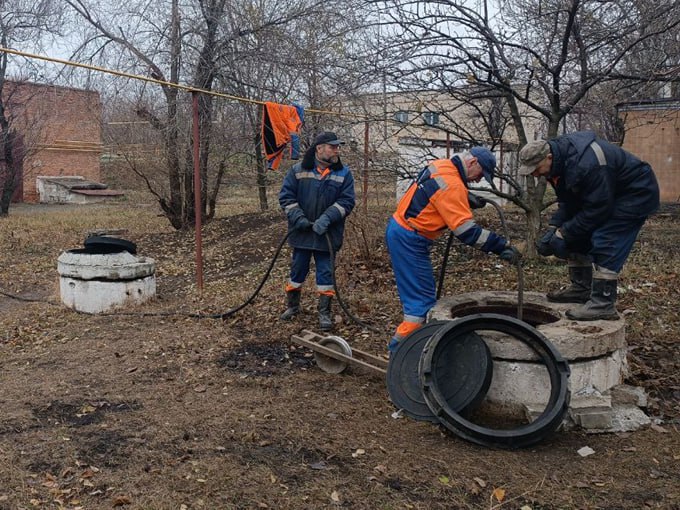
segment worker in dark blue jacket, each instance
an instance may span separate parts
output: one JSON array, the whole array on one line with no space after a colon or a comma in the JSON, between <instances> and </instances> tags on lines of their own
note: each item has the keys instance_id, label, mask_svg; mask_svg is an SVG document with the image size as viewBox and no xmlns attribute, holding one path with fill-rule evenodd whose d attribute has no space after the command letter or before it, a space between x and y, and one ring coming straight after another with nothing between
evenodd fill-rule
<instances>
[{"instance_id":1,"label":"worker in dark blue jacket","mask_svg":"<svg viewBox=\"0 0 680 510\"><path fill-rule=\"evenodd\" d=\"M659 189L656 178L650 166L619 147L599 138L591 130L561 136L548 141L535 141L524 146L519 153L520 174L546 178L554 188L558 203L558 209L549 221L550 228L537 243L537 251L544 256L554 255L568 261L571 286L547 294L550 301L582 303L579 307L568 311L567 316L574 320L617 319L618 315L615 307L618 276L647 217L659 208Z\"/></svg>"},{"instance_id":2,"label":"worker in dark blue jacket","mask_svg":"<svg viewBox=\"0 0 680 510\"><path fill-rule=\"evenodd\" d=\"M355 206L354 178L349 168L342 163L339 156L340 147L345 144L332 132L324 132L317 136L312 146L307 150L301 163L294 165L286 175L279 196L279 202L288 219L289 243L293 250L290 277L286 287L287 308L280 317L284 320L289 320L299 313L301 288L309 271L311 258L314 257L316 269L316 286L319 294L318 309L320 330L327 331L332 329L331 306L332 299L335 294L331 260L327 235L330 239L334 255L340 250L343 242L345 220Z\"/></svg>"}]
</instances>

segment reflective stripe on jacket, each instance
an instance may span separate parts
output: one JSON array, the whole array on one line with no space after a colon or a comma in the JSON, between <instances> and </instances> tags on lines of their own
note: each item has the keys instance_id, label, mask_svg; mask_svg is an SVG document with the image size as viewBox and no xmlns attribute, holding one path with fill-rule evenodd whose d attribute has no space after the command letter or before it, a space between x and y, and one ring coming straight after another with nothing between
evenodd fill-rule
<instances>
[{"instance_id":1,"label":"reflective stripe on jacket","mask_svg":"<svg viewBox=\"0 0 680 510\"><path fill-rule=\"evenodd\" d=\"M451 159L440 159L432 162L422 170L401 199L393 217L403 227L414 231L430 240L438 238L449 228L461 242L487 252L500 253L507 243L504 238L476 224L469 205L464 165L459 156L455 156Z\"/></svg>"},{"instance_id":2,"label":"reflective stripe on jacket","mask_svg":"<svg viewBox=\"0 0 680 510\"><path fill-rule=\"evenodd\" d=\"M338 252L343 242L345 218L350 214L355 205L354 178L349 168L340 162L331 166L328 172L320 173L315 168L315 149L313 145L305 154L303 161L295 165L288 171L279 194L279 204L289 217L289 234L288 242L292 247L320 251L329 251L326 236L319 236L311 230L292 230L291 211L296 208L300 209L311 223L325 213L331 221L328 231L334 252Z\"/></svg>"},{"instance_id":3,"label":"reflective stripe on jacket","mask_svg":"<svg viewBox=\"0 0 680 510\"><path fill-rule=\"evenodd\" d=\"M659 203L659 190L655 175L649 165L621 148L599 138L591 131L582 131L561 136L549 141L553 160L548 177L556 192L559 208L549 221L551 225L559 226L565 240L572 243L589 239L593 232L610 218L629 219L634 220L646 217L657 210Z\"/></svg>"}]
</instances>

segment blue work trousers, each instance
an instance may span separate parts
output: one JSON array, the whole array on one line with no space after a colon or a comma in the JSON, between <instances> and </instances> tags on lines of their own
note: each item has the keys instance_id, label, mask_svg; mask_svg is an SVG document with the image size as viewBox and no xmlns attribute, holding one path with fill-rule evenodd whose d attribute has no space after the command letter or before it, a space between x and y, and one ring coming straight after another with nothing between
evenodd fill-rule
<instances>
[{"instance_id":1,"label":"blue work trousers","mask_svg":"<svg viewBox=\"0 0 680 510\"><path fill-rule=\"evenodd\" d=\"M590 239L579 243L569 244L568 249L580 253L589 255L592 261L596 265L618 273L621 271L633 247L639 233L646 220L646 217L630 219L611 218L593 232Z\"/></svg>"},{"instance_id":2,"label":"blue work trousers","mask_svg":"<svg viewBox=\"0 0 680 510\"><path fill-rule=\"evenodd\" d=\"M333 274L332 269L330 253L326 251L310 250L297 248L293 248L289 287L300 288L304 282L309 272L311 258L314 257L316 272L316 280L317 290L321 292L325 292L334 290Z\"/></svg>"},{"instance_id":3,"label":"blue work trousers","mask_svg":"<svg viewBox=\"0 0 680 510\"><path fill-rule=\"evenodd\" d=\"M399 225L394 218L390 218L386 231L386 242L391 260L399 296L402 306L405 319L414 322L419 322L413 319L425 319L429 310L436 304L436 290L433 269L430 257L430 253L433 242L413 231L408 230Z\"/></svg>"}]
</instances>

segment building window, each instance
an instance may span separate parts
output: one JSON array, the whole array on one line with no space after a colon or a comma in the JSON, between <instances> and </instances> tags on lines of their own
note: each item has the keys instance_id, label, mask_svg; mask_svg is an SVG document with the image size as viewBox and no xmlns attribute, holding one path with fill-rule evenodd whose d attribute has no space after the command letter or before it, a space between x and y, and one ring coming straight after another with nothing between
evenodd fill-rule
<instances>
[{"instance_id":1,"label":"building window","mask_svg":"<svg viewBox=\"0 0 680 510\"><path fill-rule=\"evenodd\" d=\"M394 114L394 118L397 122L402 123L407 123L408 121L408 112L404 111L398 111Z\"/></svg>"},{"instance_id":2,"label":"building window","mask_svg":"<svg viewBox=\"0 0 680 510\"><path fill-rule=\"evenodd\" d=\"M435 112L425 112L421 115L423 115L423 119L425 124L431 126L435 126L439 124L439 113Z\"/></svg>"}]
</instances>

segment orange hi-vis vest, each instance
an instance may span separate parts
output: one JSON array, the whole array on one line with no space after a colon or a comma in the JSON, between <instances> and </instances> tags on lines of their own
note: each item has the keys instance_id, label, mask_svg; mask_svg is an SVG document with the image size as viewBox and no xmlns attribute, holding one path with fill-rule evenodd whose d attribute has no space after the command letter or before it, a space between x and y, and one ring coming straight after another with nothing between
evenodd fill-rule
<instances>
[{"instance_id":1,"label":"orange hi-vis vest","mask_svg":"<svg viewBox=\"0 0 680 510\"><path fill-rule=\"evenodd\" d=\"M420 173L401 199L393 216L396 221L404 228L414 231L431 240L438 238L448 229L456 233L473 221L472 213L469 205L467 188L457 168L450 159L440 159L432 162Z\"/></svg>"}]
</instances>

